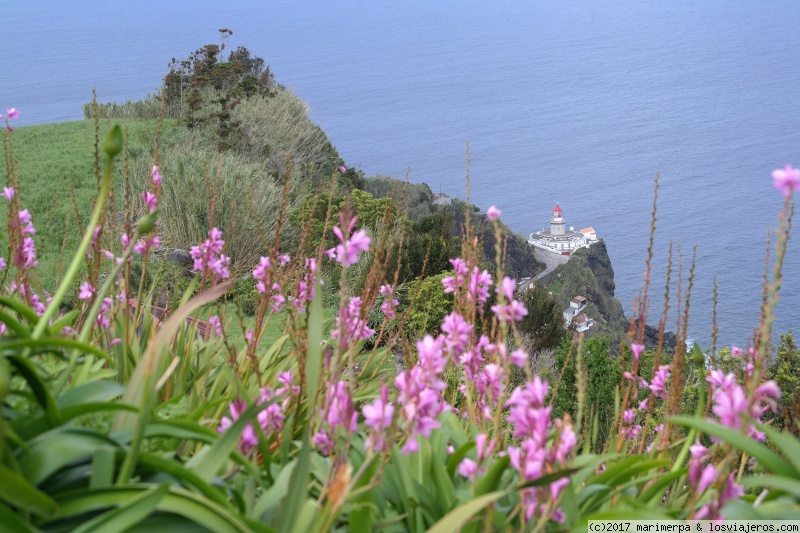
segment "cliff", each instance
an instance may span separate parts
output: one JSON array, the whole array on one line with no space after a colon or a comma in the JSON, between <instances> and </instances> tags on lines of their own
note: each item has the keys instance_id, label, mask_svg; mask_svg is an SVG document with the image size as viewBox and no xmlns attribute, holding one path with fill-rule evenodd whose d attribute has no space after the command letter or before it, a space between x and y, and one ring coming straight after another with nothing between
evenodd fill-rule
<instances>
[{"instance_id":1,"label":"cliff","mask_svg":"<svg viewBox=\"0 0 800 533\"><path fill-rule=\"evenodd\" d=\"M575 296L585 296L589 302L584 311L594 322L594 326L587 331L586 336L591 337L607 334L611 339L612 351L618 346L621 339L626 337L629 326L629 322L624 313L622 305L614 294L615 289L614 272L605 244L602 240L588 248L582 248L573 253L569 261L559 266L542 280L550 289L564 308L568 307L570 299Z\"/></svg>"}]
</instances>

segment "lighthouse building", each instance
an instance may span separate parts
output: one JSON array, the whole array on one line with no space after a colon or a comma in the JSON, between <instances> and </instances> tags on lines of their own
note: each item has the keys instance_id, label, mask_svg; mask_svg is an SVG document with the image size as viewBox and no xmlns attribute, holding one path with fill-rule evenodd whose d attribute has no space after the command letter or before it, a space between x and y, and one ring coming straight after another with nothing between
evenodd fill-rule
<instances>
[{"instance_id":1,"label":"lighthouse building","mask_svg":"<svg viewBox=\"0 0 800 533\"><path fill-rule=\"evenodd\" d=\"M530 234L528 242L535 247L551 252L567 255L580 248L588 247L598 240L594 229L590 227L575 231L573 227L567 227L562 208L557 204L552 213L549 230L543 230Z\"/></svg>"}]
</instances>

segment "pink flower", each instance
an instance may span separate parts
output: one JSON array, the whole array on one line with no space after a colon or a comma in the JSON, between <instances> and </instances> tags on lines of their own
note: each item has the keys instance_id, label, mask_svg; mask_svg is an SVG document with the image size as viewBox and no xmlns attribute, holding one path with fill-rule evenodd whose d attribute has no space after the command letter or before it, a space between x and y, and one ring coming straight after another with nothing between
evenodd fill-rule
<instances>
[{"instance_id":1,"label":"pink flower","mask_svg":"<svg viewBox=\"0 0 800 533\"><path fill-rule=\"evenodd\" d=\"M370 404L365 405L362 409L362 413L365 419L365 425L374 429L384 429L391 425L395 408L391 402L388 402L388 389L385 384L382 384L380 397L375 400Z\"/></svg>"},{"instance_id":2,"label":"pink flower","mask_svg":"<svg viewBox=\"0 0 800 533\"><path fill-rule=\"evenodd\" d=\"M453 355L459 355L466 349L469 339L474 327L467 322L461 315L454 311L445 317L440 328L444 334L444 340L447 350Z\"/></svg>"},{"instance_id":3,"label":"pink flower","mask_svg":"<svg viewBox=\"0 0 800 533\"><path fill-rule=\"evenodd\" d=\"M334 434L337 428L345 432L352 433L357 431L357 413L353 405L350 384L346 381L341 380L335 383L328 383L328 390L324 397L320 414L322 422L322 426L312 439L312 441L324 455L328 455L332 452L335 445Z\"/></svg>"},{"instance_id":4,"label":"pink flower","mask_svg":"<svg viewBox=\"0 0 800 533\"><path fill-rule=\"evenodd\" d=\"M347 170L345 166L340 166L342 165L338 166L337 165L337 170L341 173L343 174L347 172Z\"/></svg>"},{"instance_id":5,"label":"pink flower","mask_svg":"<svg viewBox=\"0 0 800 533\"><path fill-rule=\"evenodd\" d=\"M348 235L352 232L358 217L353 217L350 221L345 234L339 226L334 226L332 230L342 243L326 251L326 254L329 258L334 259L345 268L357 263L360 252L367 252L371 243L371 239L363 229L357 231L348 238ZM340 212L340 220L343 227L344 225L344 217Z\"/></svg>"},{"instance_id":6,"label":"pink flower","mask_svg":"<svg viewBox=\"0 0 800 533\"><path fill-rule=\"evenodd\" d=\"M670 378L671 374L670 369L671 369L670 365L661 365L657 371L649 387L654 396L662 399L666 399L667 395L665 388L666 386L666 381Z\"/></svg>"},{"instance_id":7,"label":"pink flower","mask_svg":"<svg viewBox=\"0 0 800 533\"><path fill-rule=\"evenodd\" d=\"M703 493L715 480L717 476L717 471L715 465L710 464L705 467L700 475L699 480L697 484L696 491L699 494Z\"/></svg>"},{"instance_id":8,"label":"pink flower","mask_svg":"<svg viewBox=\"0 0 800 533\"><path fill-rule=\"evenodd\" d=\"M1 271L6 268L7 265L5 259L2 257L0 257L0 271Z\"/></svg>"},{"instance_id":9,"label":"pink flower","mask_svg":"<svg viewBox=\"0 0 800 533\"><path fill-rule=\"evenodd\" d=\"M504 277L502 281L496 289L496 292L505 296L506 299L510 301L514 299L514 293L516 289L516 284L514 280L508 277Z\"/></svg>"},{"instance_id":10,"label":"pink flower","mask_svg":"<svg viewBox=\"0 0 800 533\"><path fill-rule=\"evenodd\" d=\"M774 187L781 192L784 197L787 198L791 195L792 191L800 189L800 169L795 169L788 163L784 169L777 169L772 172Z\"/></svg>"},{"instance_id":11,"label":"pink flower","mask_svg":"<svg viewBox=\"0 0 800 533\"><path fill-rule=\"evenodd\" d=\"M9 108L11 109L7 109L7 115L9 119L18 119L19 115L19 111L15 108Z\"/></svg>"},{"instance_id":12,"label":"pink flower","mask_svg":"<svg viewBox=\"0 0 800 533\"><path fill-rule=\"evenodd\" d=\"M157 235L153 235L139 240L133 248L133 252L134 252L140 255L145 255L149 249L156 248L160 245L160 239Z\"/></svg>"},{"instance_id":13,"label":"pink flower","mask_svg":"<svg viewBox=\"0 0 800 533\"><path fill-rule=\"evenodd\" d=\"M486 215L487 213L487 218L492 221L496 220L500 217L501 213L501 211L495 206L493 205L488 208Z\"/></svg>"},{"instance_id":14,"label":"pink flower","mask_svg":"<svg viewBox=\"0 0 800 533\"><path fill-rule=\"evenodd\" d=\"M88 282L83 282L80 288L80 292L78 298L82 300L91 300L92 296L94 293L94 287Z\"/></svg>"},{"instance_id":15,"label":"pink flower","mask_svg":"<svg viewBox=\"0 0 800 533\"><path fill-rule=\"evenodd\" d=\"M428 335L422 340L417 342L418 358L418 364L400 373L395 380L395 385L399 390L397 402L403 406L402 413L404 417L408 438L402 449L403 454L415 453L419 448L417 436L429 438L432 430L440 426L436 419L440 413L449 407L442 398L441 391L447 387L441 378L447 361L442 352L442 337L435 339Z\"/></svg>"},{"instance_id":16,"label":"pink flower","mask_svg":"<svg viewBox=\"0 0 800 533\"><path fill-rule=\"evenodd\" d=\"M522 348L519 348L510 354L511 362L516 366L520 368L524 368L526 367L530 357Z\"/></svg>"},{"instance_id":17,"label":"pink flower","mask_svg":"<svg viewBox=\"0 0 800 533\"><path fill-rule=\"evenodd\" d=\"M388 284L383 284L380 289L380 294L385 297L385 298L380 307L381 312L383 312L387 319L391 319L395 317L395 310L399 304L399 301L394 296L394 290L392 286Z\"/></svg>"},{"instance_id":18,"label":"pink flower","mask_svg":"<svg viewBox=\"0 0 800 533\"><path fill-rule=\"evenodd\" d=\"M152 182L156 185L160 185L162 182L162 177L160 173L159 168L156 164L152 168L150 175Z\"/></svg>"},{"instance_id":19,"label":"pink flower","mask_svg":"<svg viewBox=\"0 0 800 533\"><path fill-rule=\"evenodd\" d=\"M698 439L690 448L690 452L693 458L699 460L703 460L707 458L708 448L702 445Z\"/></svg>"},{"instance_id":20,"label":"pink flower","mask_svg":"<svg viewBox=\"0 0 800 533\"><path fill-rule=\"evenodd\" d=\"M385 384L382 384L380 397L374 400L373 402L362 407L362 413L365 419L365 425L372 429L365 444L368 451L383 452L386 448L385 430L391 426L395 410L395 406L388 400L388 389Z\"/></svg>"},{"instance_id":21,"label":"pink flower","mask_svg":"<svg viewBox=\"0 0 800 533\"><path fill-rule=\"evenodd\" d=\"M464 458L461 462L458 467L458 473L462 476L471 480L471 481L475 481L478 474L478 466L476 462L468 458Z\"/></svg>"},{"instance_id":22,"label":"pink flower","mask_svg":"<svg viewBox=\"0 0 800 533\"><path fill-rule=\"evenodd\" d=\"M2 194L10 203L14 197L15 191L13 187L4 187L3 190L3 194Z\"/></svg>"},{"instance_id":23,"label":"pink flower","mask_svg":"<svg viewBox=\"0 0 800 533\"><path fill-rule=\"evenodd\" d=\"M193 271L210 275L215 284L219 280L227 279L230 276L228 268L230 262L230 258L221 253L225 243L222 239L222 233L218 228L214 227L208 233L209 237L205 242L198 246L191 246L190 255L194 261Z\"/></svg>"},{"instance_id":24,"label":"pink flower","mask_svg":"<svg viewBox=\"0 0 800 533\"><path fill-rule=\"evenodd\" d=\"M147 191L142 192L142 196L145 202L149 209L150 214L151 213L155 212L157 205L157 197L155 194Z\"/></svg>"},{"instance_id":25,"label":"pink flower","mask_svg":"<svg viewBox=\"0 0 800 533\"><path fill-rule=\"evenodd\" d=\"M638 362L640 357L641 352L644 350L644 345L640 344L631 344L631 349L633 353L633 357L634 361Z\"/></svg>"},{"instance_id":26,"label":"pink flower","mask_svg":"<svg viewBox=\"0 0 800 533\"><path fill-rule=\"evenodd\" d=\"M221 322L217 315L213 315L208 318L209 325L213 327L216 336L222 336L223 332Z\"/></svg>"},{"instance_id":27,"label":"pink flower","mask_svg":"<svg viewBox=\"0 0 800 533\"><path fill-rule=\"evenodd\" d=\"M360 297L350 297L348 305L341 308L339 314L335 322L335 327L331 332L332 339L338 339L343 349L352 343L368 339L375 334L375 330L369 328L366 319L362 317L361 307L362 301Z\"/></svg>"}]
</instances>

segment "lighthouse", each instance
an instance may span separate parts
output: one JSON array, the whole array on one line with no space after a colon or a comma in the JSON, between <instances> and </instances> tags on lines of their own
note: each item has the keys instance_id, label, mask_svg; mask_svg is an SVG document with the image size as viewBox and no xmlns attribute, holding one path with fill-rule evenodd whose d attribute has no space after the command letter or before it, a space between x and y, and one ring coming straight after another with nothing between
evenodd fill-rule
<instances>
[{"instance_id":1,"label":"lighthouse","mask_svg":"<svg viewBox=\"0 0 800 533\"><path fill-rule=\"evenodd\" d=\"M552 217L550 221L550 231L551 235L556 236L560 236L565 235L565 220L562 215L562 210L558 204L557 204L553 211Z\"/></svg>"}]
</instances>

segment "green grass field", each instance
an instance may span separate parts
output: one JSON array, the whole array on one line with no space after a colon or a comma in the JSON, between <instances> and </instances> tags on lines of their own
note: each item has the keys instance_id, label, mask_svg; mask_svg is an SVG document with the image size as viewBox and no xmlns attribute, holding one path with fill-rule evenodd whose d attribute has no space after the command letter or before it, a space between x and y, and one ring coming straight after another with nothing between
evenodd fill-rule
<instances>
[{"instance_id":1,"label":"green grass field","mask_svg":"<svg viewBox=\"0 0 800 533\"><path fill-rule=\"evenodd\" d=\"M40 266L38 270L43 289L50 291L55 287L58 275L70 257L62 257L62 249L69 251L74 250L90 214L97 189L94 165L94 122L86 120L16 128L12 138L13 153L18 171L21 205L30 210L37 231L36 242ZM131 160L152 159L156 125L156 120L123 119L113 121L121 124L128 136L129 156ZM123 165L115 169L114 191L117 209L123 205ZM104 120L100 125L100 142L109 128ZM173 126L168 122L164 127L164 133L168 135Z\"/></svg>"}]
</instances>

